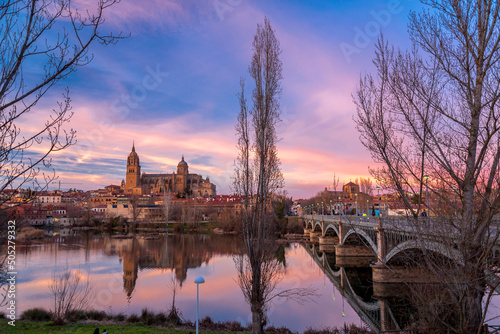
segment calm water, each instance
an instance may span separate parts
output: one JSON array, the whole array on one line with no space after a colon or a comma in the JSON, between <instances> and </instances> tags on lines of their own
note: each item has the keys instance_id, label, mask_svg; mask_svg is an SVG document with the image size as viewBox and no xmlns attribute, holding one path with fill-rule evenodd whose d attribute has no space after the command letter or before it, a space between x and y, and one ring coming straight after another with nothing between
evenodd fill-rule
<instances>
[{"instance_id":1,"label":"calm water","mask_svg":"<svg viewBox=\"0 0 500 334\"><path fill-rule=\"evenodd\" d=\"M140 235L127 239L116 239L104 234L83 233L52 239L40 244L17 245L18 297L18 314L29 308L36 307L52 308L52 300L48 287L54 274L70 269L90 276L95 287L96 297L93 308L116 314L139 314L143 308L156 311L167 311L172 302L171 280L175 279L180 286L176 296L176 304L185 319L196 320L196 285L193 281L196 276L204 276L206 283L200 286L200 317L207 315L216 321L238 320L243 324L249 323L251 318L249 308L235 279L236 273L232 255L240 253L240 237L220 235L172 235L146 236ZM342 268L335 266L335 254L319 252L318 246L293 244L285 245L286 274L277 289L284 289L294 287L314 287L319 294L315 302L302 305L295 302L278 300L269 306L269 325L285 326L294 331L302 332L309 327L339 326L345 323L365 324L374 329L380 329L381 303L373 297L373 286L371 282L371 269L366 265L361 268L349 267ZM390 313L397 318L406 318L405 309L393 303ZM500 314L497 308L493 308L492 314Z\"/></svg>"},{"instance_id":2,"label":"calm water","mask_svg":"<svg viewBox=\"0 0 500 334\"><path fill-rule=\"evenodd\" d=\"M17 257L19 314L24 310L34 307L52 308L52 301L48 286L54 273L66 270L78 270L91 277L97 295L93 308L114 313L139 314L143 308L158 311L166 311L171 305L173 295L168 285L174 275L180 285L176 298L176 305L182 312L183 317L194 321L196 316L196 286L193 282L196 276L204 276L206 283L200 286L200 317L208 315L215 321L237 320L245 324L251 320L249 308L235 279L236 271L232 256L240 251L240 240L239 236L203 235L158 236L153 238L140 235L130 239L115 239L105 235L84 234L77 236L68 236L43 243L18 246ZM286 263L286 275L280 284L279 289L314 286L320 295L314 302L303 305L290 301L278 300L269 306L269 323L278 326L285 326L300 333L310 326L319 327L339 325L345 322L361 324L361 319L315 262L304 247L298 244L290 244L285 247Z\"/></svg>"}]
</instances>

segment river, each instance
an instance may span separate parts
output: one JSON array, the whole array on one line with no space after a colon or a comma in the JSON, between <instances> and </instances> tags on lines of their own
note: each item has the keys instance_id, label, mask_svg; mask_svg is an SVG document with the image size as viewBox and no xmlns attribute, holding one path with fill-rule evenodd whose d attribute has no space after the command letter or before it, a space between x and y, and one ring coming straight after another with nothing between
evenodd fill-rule
<instances>
[{"instance_id":1,"label":"river","mask_svg":"<svg viewBox=\"0 0 500 334\"><path fill-rule=\"evenodd\" d=\"M247 325L251 318L250 310L236 281L236 271L233 257L241 252L240 236L227 235L137 235L126 238L121 238L94 232L74 232L64 231L59 238L22 244L18 242L16 258L17 270L17 296L18 314L27 309L35 307L53 308L53 300L49 288L53 277L67 270L78 272L84 277L89 276L93 284L96 295L92 308L115 314L140 314L143 308L154 311L168 311L172 302L171 282L174 278L179 285L176 295L176 305L180 310L184 319L196 320L196 290L195 277L203 276L206 282L200 286L200 318L208 315L215 321L237 321ZM283 245L285 253L285 274L278 286L279 290L294 287L313 287L318 293L313 302L302 304L292 301L276 299L268 307L268 325L285 326L294 331L302 332L309 327L320 328L351 323L368 326L375 330L380 328L380 302L373 298L373 287L371 283L371 270L366 264L360 268L341 268L335 266L335 254L320 253L317 246L289 243Z\"/></svg>"},{"instance_id":2,"label":"river","mask_svg":"<svg viewBox=\"0 0 500 334\"><path fill-rule=\"evenodd\" d=\"M53 308L49 285L54 275L66 270L79 271L84 275L90 275L96 296L93 308L116 314L139 314L144 307L154 311L166 311L172 303L172 294L169 283L174 275L180 286L176 296L176 305L181 311L184 318L194 321L196 316L196 285L193 278L200 276L205 277L205 284L200 285L200 317L207 315L216 321L238 320L244 325L251 320L249 308L236 281L236 271L232 256L240 252L240 237L229 235L164 235L154 236L138 235L129 239L115 239L106 234L81 233L57 238L38 243L18 244L16 261L18 274L18 312L35 307ZM300 244L289 244L285 246L286 274L278 288L283 289L290 287L315 287L320 295L315 301L302 305L291 301L277 300L268 307L269 324L287 327L294 331L303 331L308 327L322 327L342 324L346 322L360 324L361 320L308 254Z\"/></svg>"}]
</instances>

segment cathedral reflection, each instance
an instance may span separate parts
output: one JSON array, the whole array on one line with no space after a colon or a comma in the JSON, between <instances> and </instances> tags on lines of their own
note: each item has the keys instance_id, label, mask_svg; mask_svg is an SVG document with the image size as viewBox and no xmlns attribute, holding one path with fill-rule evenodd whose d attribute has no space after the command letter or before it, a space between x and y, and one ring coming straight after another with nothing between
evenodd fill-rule
<instances>
[{"instance_id":1,"label":"cathedral reflection","mask_svg":"<svg viewBox=\"0 0 500 334\"><path fill-rule=\"evenodd\" d=\"M217 235L180 235L158 236L147 236L138 235L130 237L112 237L107 244L106 251L107 255L117 254L123 265L123 286L129 300L134 290L140 271L147 269L163 269L172 270L175 274L175 276L181 286L186 279L188 270L194 268L200 267L204 264L208 264L212 257L218 255L232 255L238 252L240 248L239 238L233 236Z\"/></svg>"}]
</instances>

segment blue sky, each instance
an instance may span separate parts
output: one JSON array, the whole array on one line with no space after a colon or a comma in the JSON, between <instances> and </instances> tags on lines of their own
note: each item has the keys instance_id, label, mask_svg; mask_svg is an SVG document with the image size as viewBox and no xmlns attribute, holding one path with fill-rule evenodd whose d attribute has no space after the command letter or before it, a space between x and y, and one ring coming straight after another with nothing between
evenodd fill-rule
<instances>
[{"instance_id":1,"label":"blue sky","mask_svg":"<svg viewBox=\"0 0 500 334\"><path fill-rule=\"evenodd\" d=\"M105 29L131 35L114 46L94 45L92 62L71 75L49 93L42 108L35 113L42 119L64 87L69 86L75 114L70 125L78 132L78 144L53 156L54 164L64 188L94 189L110 184L118 184L125 176L126 158L134 141L144 172L173 172L183 153L192 171L210 177L221 194L229 193L233 162L236 156L234 126L238 111L237 95L240 77L246 77L248 93L252 85L247 71L252 52L251 45L256 26L268 16L281 44L283 67L282 123L278 127L279 142L278 147L287 190L294 198L309 197L326 186L331 186L334 171L341 183L368 176L368 166L373 165L368 153L360 144L353 120L355 109L351 96L362 73L372 71L373 45L381 30L390 43L405 49L410 46L406 25L409 11L421 7L418 1L337 1L155 0L140 2L124 0L108 10ZM81 0L86 6L94 0ZM32 119L25 124L31 125L36 121Z\"/></svg>"}]
</instances>

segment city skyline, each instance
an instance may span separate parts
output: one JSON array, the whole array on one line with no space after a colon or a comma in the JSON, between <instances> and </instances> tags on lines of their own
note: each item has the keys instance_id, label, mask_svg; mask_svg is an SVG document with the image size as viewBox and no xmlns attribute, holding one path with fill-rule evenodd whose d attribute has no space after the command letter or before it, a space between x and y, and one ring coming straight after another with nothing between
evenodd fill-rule
<instances>
[{"instance_id":1,"label":"city skyline","mask_svg":"<svg viewBox=\"0 0 500 334\"><path fill-rule=\"evenodd\" d=\"M368 166L374 165L369 154L361 144L352 119L355 109L351 96L362 73L372 71L373 45L381 30L390 43L406 48L410 45L406 30L407 17L410 10L420 8L418 2L380 1L319 1L312 3L276 1L270 2L236 0L194 1L151 1L146 8L137 3L123 2L110 8L104 29L132 34L114 46L93 48L94 60L56 85L60 88L69 87L75 113L70 126L77 130L78 144L52 155L54 167L64 188L94 189L110 184L119 184L125 173L124 163L133 141L141 156L141 164L144 171L170 171L175 169L181 155L185 156L193 172L209 176L221 194L230 193L231 178L236 151L236 137L234 127L239 109L237 97L240 77L246 78L248 91L252 86L247 71L252 52L251 45L256 27L268 16L281 44L284 70L283 93L281 100L282 121L278 126L278 148L287 191L293 198L308 197L332 184L334 171L342 184L359 177L368 177ZM56 100L60 98L61 89L53 89L39 105L39 111L21 125L28 128L43 121L43 109L52 109Z\"/></svg>"}]
</instances>

